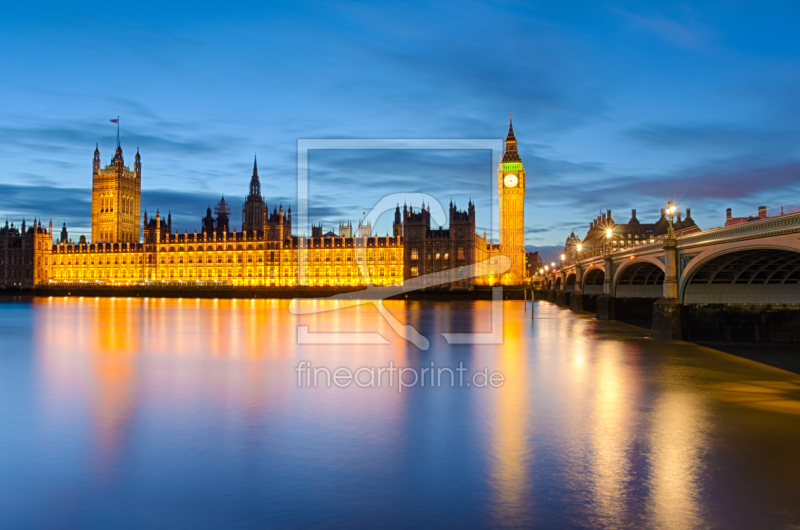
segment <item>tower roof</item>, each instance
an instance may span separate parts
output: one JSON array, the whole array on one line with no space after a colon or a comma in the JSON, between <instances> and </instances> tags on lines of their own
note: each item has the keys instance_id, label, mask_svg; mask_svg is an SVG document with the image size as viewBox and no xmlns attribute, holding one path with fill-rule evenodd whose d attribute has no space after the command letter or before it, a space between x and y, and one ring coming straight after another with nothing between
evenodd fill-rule
<instances>
[{"instance_id":1,"label":"tower roof","mask_svg":"<svg viewBox=\"0 0 800 530\"><path fill-rule=\"evenodd\" d=\"M248 198L256 197L260 197L261 194L259 177L257 170L257 157L254 157L254 163L253 172L250 183L250 193Z\"/></svg>"},{"instance_id":2,"label":"tower roof","mask_svg":"<svg viewBox=\"0 0 800 530\"><path fill-rule=\"evenodd\" d=\"M513 120L510 116L510 123L509 128L505 142L507 144L510 142L516 142L516 140L513 129Z\"/></svg>"},{"instance_id":3,"label":"tower roof","mask_svg":"<svg viewBox=\"0 0 800 530\"><path fill-rule=\"evenodd\" d=\"M505 142L505 149L502 162L521 162L517 149L517 141L514 134L513 127L513 120L510 118L509 130Z\"/></svg>"}]
</instances>

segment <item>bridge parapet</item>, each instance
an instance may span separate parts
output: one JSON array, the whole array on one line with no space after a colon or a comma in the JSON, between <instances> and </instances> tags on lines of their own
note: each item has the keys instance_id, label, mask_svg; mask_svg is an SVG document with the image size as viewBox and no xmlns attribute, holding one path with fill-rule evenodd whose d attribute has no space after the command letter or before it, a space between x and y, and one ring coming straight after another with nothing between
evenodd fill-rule
<instances>
[{"instance_id":1,"label":"bridge parapet","mask_svg":"<svg viewBox=\"0 0 800 530\"><path fill-rule=\"evenodd\" d=\"M777 217L759 219L727 227L720 227L678 238L678 250L691 248L700 245L704 246L714 244L730 242L743 239L761 238L784 233L790 233L800 230L800 212L796 212Z\"/></svg>"}]
</instances>

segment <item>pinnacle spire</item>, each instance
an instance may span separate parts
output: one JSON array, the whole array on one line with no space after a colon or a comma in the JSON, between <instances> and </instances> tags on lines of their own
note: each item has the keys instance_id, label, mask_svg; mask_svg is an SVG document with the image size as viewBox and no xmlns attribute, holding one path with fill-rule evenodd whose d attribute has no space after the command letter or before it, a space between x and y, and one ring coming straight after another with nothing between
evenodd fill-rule
<instances>
[{"instance_id":1,"label":"pinnacle spire","mask_svg":"<svg viewBox=\"0 0 800 530\"><path fill-rule=\"evenodd\" d=\"M516 142L516 140L513 129L513 119L511 115L510 114L509 128L507 136L505 140L506 144L510 142Z\"/></svg>"},{"instance_id":2,"label":"pinnacle spire","mask_svg":"<svg viewBox=\"0 0 800 530\"><path fill-rule=\"evenodd\" d=\"M513 129L513 123L512 118L510 115L509 128L507 136L505 140L505 149L502 162L521 162L517 149L517 141Z\"/></svg>"},{"instance_id":3,"label":"pinnacle spire","mask_svg":"<svg viewBox=\"0 0 800 530\"><path fill-rule=\"evenodd\" d=\"M251 178L250 187L250 196L259 196L261 195L259 178L257 170L257 158L258 157L254 156L254 162L253 173Z\"/></svg>"}]
</instances>

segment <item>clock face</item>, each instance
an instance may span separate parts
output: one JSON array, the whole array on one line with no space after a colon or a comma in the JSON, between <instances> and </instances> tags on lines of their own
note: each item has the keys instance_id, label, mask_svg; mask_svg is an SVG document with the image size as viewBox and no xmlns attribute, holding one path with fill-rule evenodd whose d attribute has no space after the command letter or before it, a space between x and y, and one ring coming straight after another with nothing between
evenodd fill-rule
<instances>
[{"instance_id":1,"label":"clock face","mask_svg":"<svg viewBox=\"0 0 800 530\"><path fill-rule=\"evenodd\" d=\"M506 187L511 188L515 187L518 183L518 179L516 175L512 174L509 174L504 177L504 183Z\"/></svg>"}]
</instances>

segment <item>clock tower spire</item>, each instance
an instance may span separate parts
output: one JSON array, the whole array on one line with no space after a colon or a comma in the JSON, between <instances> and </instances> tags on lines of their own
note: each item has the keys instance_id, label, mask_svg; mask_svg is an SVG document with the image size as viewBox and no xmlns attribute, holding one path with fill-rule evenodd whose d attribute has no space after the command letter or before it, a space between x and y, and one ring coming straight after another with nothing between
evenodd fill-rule
<instances>
[{"instance_id":1,"label":"clock tower spire","mask_svg":"<svg viewBox=\"0 0 800 530\"><path fill-rule=\"evenodd\" d=\"M505 148L503 157L498 168L498 182L501 253L509 257L512 263L511 268L502 277L502 284L521 284L525 278L525 252L524 241L525 237L524 218L525 172L523 164L517 149L517 142L513 128L513 122L510 117L509 129L505 141Z\"/></svg>"}]
</instances>

